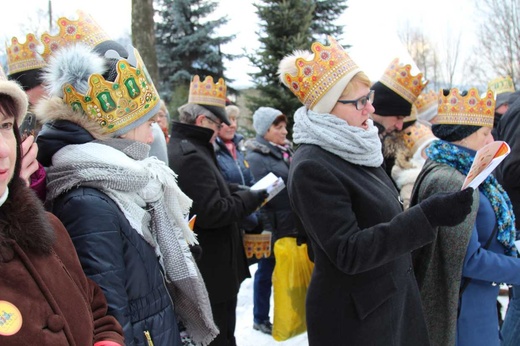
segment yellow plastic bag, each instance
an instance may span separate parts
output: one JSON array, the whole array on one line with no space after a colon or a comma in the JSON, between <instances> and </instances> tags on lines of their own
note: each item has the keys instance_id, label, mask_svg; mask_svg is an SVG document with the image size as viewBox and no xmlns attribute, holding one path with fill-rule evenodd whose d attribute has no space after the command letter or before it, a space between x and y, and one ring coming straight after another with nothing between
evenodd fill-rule
<instances>
[{"instance_id":1,"label":"yellow plastic bag","mask_svg":"<svg viewBox=\"0 0 520 346\"><path fill-rule=\"evenodd\" d=\"M278 341L283 341L307 331L306 323L305 304L307 290L314 265L308 258L306 243L298 246L294 237L284 237L276 241L274 245L274 250L276 261L272 279L274 294L274 320L272 334L273 338Z\"/></svg>"}]
</instances>

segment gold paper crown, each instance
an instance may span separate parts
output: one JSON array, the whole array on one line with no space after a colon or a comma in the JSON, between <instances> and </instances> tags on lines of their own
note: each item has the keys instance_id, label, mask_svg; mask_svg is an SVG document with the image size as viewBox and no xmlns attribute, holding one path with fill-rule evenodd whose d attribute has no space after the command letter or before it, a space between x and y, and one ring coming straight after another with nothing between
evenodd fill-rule
<instances>
[{"instance_id":1,"label":"gold paper crown","mask_svg":"<svg viewBox=\"0 0 520 346\"><path fill-rule=\"evenodd\" d=\"M423 80L423 73L418 73L415 77L411 73L411 65L408 64L403 66L399 64L399 59L395 58L388 67L381 78L380 82L408 101L412 105L429 82Z\"/></svg>"},{"instance_id":2,"label":"gold paper crown","mask_svg":"<svg viewBox=\"0 0 520 346\"><path fill-rule=\"evenodd\" d=\"M432 107L438 107L438 95L435 91L431 90L430 91L421 93L417 98L413 105L413 106L416 110L418 114L420 114L429 109Z\"/></svg>"},{"instance_id":3,"label":"gold paper crown","mask_svg":"<svg viewBox=\"0 0 520 346\"><path fill-rule=\"evenodd\" d=\"M339 80L350 72L359 68L343 48L339 45L335 39L329 36L330 46L325 46L318 42L312 44L311 49L314 54L313 60L308 61L301 57L296 60L297 75L291 75L288 73L284 74L285 83L289 88L308 109L312 109L320 100L336 83Z\"/></svg>"},{"instance_id":4,"label":"gold paper crown","mask_svg":"<svg viewBox=\"0 0 520 346\"><path fill-rule=\"evenodd\" d=\"M243 238L244 246L246 253L246 258L251 258L256 257L257 259L264 258L268 258L271 254L271 233L253 234L248 234L246 233Z\"/></svg>"},{"instance_id":5,"label":"gold paper crown","mask_svg":"<svg viewBox=\"0 0 520 346\"><path fill-rule=\"evenodd\" d=\"M219 81L215 84L212 76L206 76L205 80L201 83L199 76L196 74L190 84L188 103L193 103L220 107L224 108L226 105L226 94L227 88L224 79L220 77Z\"/></svg>"},{"instance_id":6,"label":"gold paper crown","mask_svg":"<svg viewBox=\"0 0 520 346\"><path fill-rule=\"evenodd\" d=\"M441 89L439 93L439 100L437 124L467 125L478 126L493 127L495 103L493 91L488 90L485 95L481 98L476 88L471 88L464 96L460 94L459 89L453 88L446 97Z\"/></svg>"},{"instance_id":7,"label":"gold paper crown","mask_svg":"<svg viewBox=\"0 0 520 346\"><path fill-rule=\"evenodd\" d=\"M57 20L59 32L56 36L52 36L48 33L42 34L41 39L44 46L43 56L48 57L60 48L72 44L70 43L82 42L90 47L94 47L100 43L111 39L100 26L95 21L90 15L80 10L77 11L78 16L78 20L73 20L62 17Z\"/></svg>"},{"instance_id":8,"label":"gold paper crown","mask_svg":"<svg viewBox=\"0 0 520 346\"><path fill-rule=\"evenodd\" d=\"M153 83L137 50L133 48L128 59L120 59L117 64L118 73L114 82L107 81L99 74L92 74L88 81L89 87L86 95L80 94L71 84L66 84L63 88L64 93L63 100L75 110L83 111L89 119L98 123L104 133L119 135L117 131L124 128L142 117L158 105L160 99ZM129 62L135 58L134 66Z\"/></svg>"},{"instance_id":9,"label":"gold paper crown","mask_svg":"<svg viewBox=\"0 0 520 346\"><path fill-rule=\"evenodd\" d=\"M506 76L504 77L500 77L496 78L488 83L488 89L489 89L494 92L495 96L502 93L509 92L515 92L515 88L511 77L510 76Z\"/></svg>"},{"instance_id":10,"label":"gold paper crown","mask_svg":"<svg viewBox=\"0 0 520 346\"><path fill-rule=\"evenodd\" d=\"M26 39L24 43L21 43L15 36L11 40L11 45L6 44L8 76L13 74L25 71L39 69L45 67L46 63L45 55L40 53L39 48L43 45L34 35L30 33L26 35Z\"/></svg>"},{"instance_id":11,"label":"gold paper crown","mask_svg":"<svg viewBox=\"0 0 520 346\"><path fill-rule=\"evenodd\" d=\"M426 140L430 138L434 138L435 137L432 132L430 127L426 125L417 122L402 131L402 136L405 146L413 152Z\"/></svg>"}]
</instances>

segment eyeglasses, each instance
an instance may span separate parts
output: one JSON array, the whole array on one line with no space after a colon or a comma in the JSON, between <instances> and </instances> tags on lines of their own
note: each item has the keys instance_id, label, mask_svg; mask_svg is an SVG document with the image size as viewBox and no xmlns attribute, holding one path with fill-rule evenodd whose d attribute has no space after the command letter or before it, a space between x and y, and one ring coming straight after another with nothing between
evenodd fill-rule
<instances>
[{"instance_id":1,"label":"eyeglasses","mask_svg":"<svg viewBox=\"0 0 520 346\"><path fill-rule=\"evenodd\" d=\"M218 126L216 127L220 130L222 127L223 126L222 123L218 123L218 122L214 120L209 117L206 116L205 118L214 124Z\"/></svg>"},{"instance_id":2,"label":"eyeglasses","mask_svg":"<svg viewBox=\"0 0 520 346\"><path fill-rule=\"evenodd\" d=\"M339 100L336 102L344 104L351 104L349 103L355 104L357 110L363 110L366 106L369 101L371 105L372 104L374 99L374 90L370 90L370 92L365 96L363 96L355 100Z\"/></svg>"}]
</instances>

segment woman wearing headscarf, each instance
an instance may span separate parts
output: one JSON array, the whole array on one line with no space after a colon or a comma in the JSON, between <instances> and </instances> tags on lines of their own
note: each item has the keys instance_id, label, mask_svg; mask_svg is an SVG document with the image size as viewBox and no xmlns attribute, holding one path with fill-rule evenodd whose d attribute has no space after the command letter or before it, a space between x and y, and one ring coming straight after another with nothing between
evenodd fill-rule
<instances>
[{"instance_id":1,"label":"woman wearing headscarf","mask_svg":"<svg viewBox=\"0 0 520 346\"><path fill-rule=\"evenodd\" d=\"M432 345L500 345L499 327L496 303L500 287L497 283L520 284L520 260L516 258L515 237L515 219L509 197L493 175L489 175L479 186L475 196L471 212L465 222L455 226L440 227L435 240L430 244L413 253L415 271L420 290ZM441 191L455 191L460 190L473 162L477 151L493 141L491 131L493 127L494 107L493 93L489 91L481 98L477 89L473 88L463 92L456 89L440 90L437 122L432 127L433 134L441 140L433 142L425 151L428 159L416 181L411 204L421 203L432 195Z\"/></svg>"},{"instance_id":2,"label":"woman wearing headscarf","mask_svg":"<svg viewBox=\"0 0 520 346\"><path fill-rule=\"evenodd\" d=\"M177 186L175 173L162 161L148 155L153 138L151 126L160 107L158 94L137 51L131 47L123 58L115 50L107 50L103 56L93 52L87 47L78 44L62 48L53 55L44 74L44 80L50 97L40 102L35 111L44 125L38 136L40 149L38 159L48 169L47 200L51 209L66 227L74 243L84 270L104 290L109 306L109 313L117 318L123 327L127 345L182 345L177 323L181 321L194 341L207 345L218 332L213 322L206 289L188 245L196 243L195 235L191 230L186 219L192 202Z\"/></svg>"},{"instance_id":3,"label":"woman wearing headscarf","mask_svg":"<svg viewBox=\"0 0 520 346\"><path fill-rule=\"evenodd\" d=\"M22 156L22 142L18 126L27 112L28 100L26 94L16 82L6 81L3 71L0 66L0 276L0 345L81 345L110 346L125 345L121 327L113 317L107 315L107 304L102 291L96 284L85 276L70 238L66 230L57 218L44 210L42 203L20 175Z\"/></svg>"},{"instance_id":4,"label":"woman wearing headscarf","mask_svg":"<svg viewBox=\"0 0 520 346\"><path fill-rule=\"evenodd\" d=\"M314 254L314 268L307 294L306 310L309 344L313 345L428 345L429 341L418 289L412 267L410 252L434 240L437 225L455 225L463 221L469 211L472 200L471 191L435 195L416 206L403 211L398 192L382 167L383 157L377 130L369 116L375 111L372 103L374 96L370 81L343 49L332 37L328 47L317 42L313 44L310 51L296 51L284 58L279 65L280 79L304 104L294 115L293 139L299 146L294 154L289 173L288 191L300 228L304 229Z\"/></svg>"}]
</instances>

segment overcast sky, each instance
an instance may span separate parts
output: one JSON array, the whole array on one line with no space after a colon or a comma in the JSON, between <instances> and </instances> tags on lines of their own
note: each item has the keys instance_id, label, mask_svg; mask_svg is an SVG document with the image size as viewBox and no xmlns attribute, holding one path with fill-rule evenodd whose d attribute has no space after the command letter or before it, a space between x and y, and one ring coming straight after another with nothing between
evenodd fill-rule
<instances>
[{"instance_id":1,"label":"overcast sky","mask_svg":"<svg viewBox=\"0 0 520 346\"><path fill-rule=\"evenodd\" d=\"M401 61L411 62L406 50L399 42L397 33L407 25L414 27L421 27L425 35L440 42L446 42L448 35L455 37L460 34L463 47L470 47L474 42L474 28L472 0L353 0L347 0L348 8L338 21L338 24L345 24L344 36L338 37L343 43L352 45L348 52L372 80L377 80L394 57L400 57ZM52 4L55 20L60 16L73 17L77 9L81 9L91 14L109 35L117 38L130 33L131 9L131 0L52 0ZM220 0L215 16L228 15L229 23L220 29L223 35L236 34L236 40L222 48L225 53L241 54L244 50L251 52L259 47L254 34L258 29L258 20L252 0ZM0 35L4 41L28 31L35 31L43 12L47 10L47 0L15 0L10 6L9 10L0 11ZM249 77L246 73L253 71L246 58L227 63L227 77L235 80L232 86L239 88L250 85Z\"/></svg>"}]
</instances>

